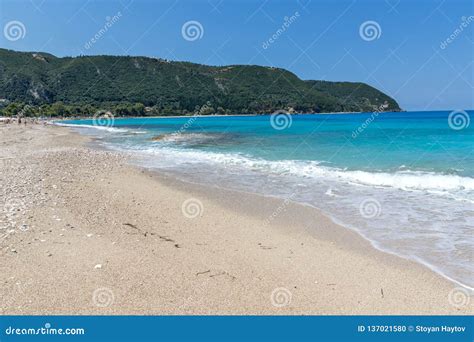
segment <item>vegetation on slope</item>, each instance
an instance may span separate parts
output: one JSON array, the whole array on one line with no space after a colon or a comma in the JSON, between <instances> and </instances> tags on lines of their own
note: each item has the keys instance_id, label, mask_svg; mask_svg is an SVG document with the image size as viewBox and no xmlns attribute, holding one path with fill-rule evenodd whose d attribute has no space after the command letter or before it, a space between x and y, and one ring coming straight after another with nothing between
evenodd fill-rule
<instances>
[{"instance_id":1,"label":"vegetation on slope","mask_svg":"<svg viewBox=\"0 0 474 342\"><path fill-rule=\"evenodd\" d=\"M87 56L59 58L46 53L17 52L0 48L0 105L4 104L1 112L5 115L15 115L19 112L25 115L65 116L93 114L96 110L107 110L117 115L160 115L223 114L272 113L281 109L293 113L352 112L381 110L388 111L400 110L396 101L374 88L362 83L314 81L304 81L285 69L248 65L238 65L218 67L182 62L172 62L156 58L121 56Z\"/></svg>"}]
</instances>

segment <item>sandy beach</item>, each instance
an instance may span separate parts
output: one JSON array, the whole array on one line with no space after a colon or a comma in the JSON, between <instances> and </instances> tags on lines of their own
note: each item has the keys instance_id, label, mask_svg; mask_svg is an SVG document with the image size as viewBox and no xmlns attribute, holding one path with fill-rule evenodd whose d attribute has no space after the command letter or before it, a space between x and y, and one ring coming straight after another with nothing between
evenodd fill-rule
<instances>
[{"instance_id":1,"label":"sandy beach","mask_svg":"<svg viewBox=\"0 0 474 342\"><path fill-rule=\"evenodd\" d=\"M467 297L460 303L454 300L456 285L417 263L378 251L356 233L335 224L316 209L276 199L182 182L167 176L132 166L124 155L92 148L89 139L65 127L0 125L0 193L3 210L0 252L1 291L0 306L3 314L267 314L473 314L473 302Z\"/></svg>"}]
</instances>

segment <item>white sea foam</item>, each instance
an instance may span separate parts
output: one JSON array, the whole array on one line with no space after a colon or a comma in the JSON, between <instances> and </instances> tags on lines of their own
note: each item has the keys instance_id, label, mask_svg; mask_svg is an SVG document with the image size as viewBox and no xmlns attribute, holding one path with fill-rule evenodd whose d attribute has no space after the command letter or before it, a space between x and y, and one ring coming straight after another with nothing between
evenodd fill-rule
<instances>
[{"instance_id":1,"label":"white sea foam","mask_svg":"<svg viewBox=\"0 0 474 342\"><path fill-rule=\"evenodd\" d=\"M71 124L56 122L52 124L59 126L71 127L80 129L83 128L89 128L106 131L111 132L129 132L129 130L127 129L112 127L96 125L91 125L75 124Z\"/></svg>"},{"instance_id":2,"label":"white sea foam","mask_svg":"<svg viewBox=\"0 0 474 342\"><path fill-rule=\"evenodd\" d=\"M429 172L407 171L391 173L376 172L354 171L335 171L335 175L344 179L358 183L375 186L392 187L404 190L425 190L429 191L446 190L474 190L474 180L473 178L450 175L438 174Z\"/></svg>"},{"instance_id":3,"label":"white sea foam","mask_svg":"<svg viewBox=\"0 0 474 342\"><path fill-rule=\"evenodd\" d=\"M428 172L413 171L407 170L390 173L384 172L375 172L348 170L325 166L321 162L313 161L289 160L275 161L253 158L241 154L219 153L183 150L172 148L149 148L142 151L166 157L158 162L192 163L207 162L218 163L224 165L238 165L253 170L258 170L281 174L290 174L303 177L335 179L344 182L360 185L378 187L388 187L408 191L417 190L431 192L435 194L445 195L452 192L469 194L471 196L463 198L470 201L474 199L474 178Z\"/></svg>"},{"instance_id":4,"label":"white sea foam","mask_svg":"<svg viewBox=\"0 0 474 342\"><path fill-rule=\"evenodd\" d=\"M221 135L214 134L194 133L188 133L184 134L177 132L174 133L159 135L156 137L158 142L175 143L203 143L208 141L215 140L221 137Z\"/></svg>"}]
</instances>

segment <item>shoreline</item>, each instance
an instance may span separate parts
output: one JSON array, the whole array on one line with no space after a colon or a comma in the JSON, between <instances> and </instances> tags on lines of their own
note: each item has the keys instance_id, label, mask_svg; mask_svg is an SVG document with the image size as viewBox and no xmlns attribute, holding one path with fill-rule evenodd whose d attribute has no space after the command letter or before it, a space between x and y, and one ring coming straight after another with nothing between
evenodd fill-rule
<instances>
[{"instance_id":1,"label":"shoreline","mask_svg":"<svg viewBox=\"0 0 474 342\"><path fill-rule=\"evenodd\" d=\"M228 114L230 115L222 114L196 115L174 115L152 116L112 116L116 119L144 119L148 118L152 119L169 118L179 118L204 117L202 118L211 117L243 117L266 116L270 116L274 114L281 114L279 113L266 113L264 114ZM352 115L369 114L374 112L323 112L319 113L286 113L289 115ZM86 120L90 120L94 119L94 116L87 116L83 117L79 116L80 117L68 117L61 119L53 119L47 120L53 124L57 124L57 121L65 121ZM386 113L394 113L407 112L404 110L399 111L391 111L377 112L381 114Z\"/></svg>"},{"instance_id":2,"label":"shoreline","mask_svg":"<svg viewBox=\"0 0 474 342\"><path fill-rule=\"evenodd\" d=\"M159 181L166 183L171 181L175 184L181 184L181 188L187 186L193 188L200 189L195 191L206 192L211 189L210 195L215 201L222 201L222 198L214 198L213 193L218 192L228 193L230 197L248 196L260 198L264 201L270 201L283 202L285 207L292 206L309 208L311 210L315 210L320 214L329 220L339 229L344 230L338 234L356 233L356 239L361 239L368 244L370 248L387 255L413 263L429 270L444 279L457 286L464 288L469 291L474 291L474 288L450 277L434 266L424 261L413 256L403 256L394 251L387 250L382 247L377 246L377 242L364 235L358 228L344 224L327 212L322 209L308 203L301 202L261 193L223 187L218 185L213 185L196 182L180 178L177 176L158 170L148 168L134 164L129 161L130 165L141 170L146 173L151 175ZM109 149L105 147L95 145L94 142L96 138L86 135L90 141L92 148L108 151L118 152L115 150ZM251 209L247 207L247 210L242 211L243 214L248 214ZM64 128L74 128L74 125L65 125ZM349 243L345 247L354 248ZM308 233L315 235L309 228ZM72 133L81 135L81 133L75 131ZM287 224L292 224L291 220L287 220ZM364 250L368 247L363 242ZM235 206L227 206L230 208L235 208Z\"/></svg>"},{"instance_id":3,"label":"shoreline","mask_svg":"<svg viewBox=\"0 0 474 342\"><path fill-rule=\"evenodd\" d=\"M370 246L381 252L389 254L402 259L414 262L423 266L434 272L452 283L462 287L470 291L474 291L474 288L466 283L451 277L442 268L428 262L414 255L405 255L401 254L396 250L391 250L387 247L382 247L380 243L366 235L363 230L360 229L353 225L347 224L339 220L328 212L308 202L300 202L291 200L276 196L255 192L248 191L231 187L225 187L203 183L193 182L192 180L180 178L175 175L171 177L177 178L183 182L197 185L205 188L210 187L215 190L226 190L240 194L247 194L259 196L265 198L276 198L282 200L291 202L297 205L307 206L319 212L330 219L334 224L355 233L360 237L369 242ZM73 124L58 124L59 126L63 126L71 128L80 127L94 127L89 125ZM161 170L148 169L138 165L132 164L136 167L142 168L146 170L153 170L150 172L162 173ZM112 151L116 151L118 150L104 148L104 150ZM121 129L112 127L109 129ZM93 148L97 148L97 146L92 146ZM218 115L222 117L226 115ZM76 131L81 135L80 131ZM93 140L96 138L90 138Z\"/></svg>"},{"instance_id":4,"label":"shoreline","mask_svg":"<svg viewBox=\"0 0 474 342\"><path fill-rule=\"evenodd\" d=\"M147 314L446 314L470 314L470 307L453 307L448 298L455 285L427 267L376 249L358 233L338 225L315 208L264 196L184 182L164 174L132 166L117 153L94 150L86 146L91 139L64 127L0 127L3 135L0 139L6 147L1 156L4 161L17 153L19 166L30 161L33 176L39 171L49 170L41 183L55 197L28 208L28 226L31 230L15 232L1 243L2 272L10 277L1 287L6 295L2 302L2 312L12 314L42 313ZM185 201L193 198L202 204L201 214L193 218L183 216L182 207ZM104 287L112 291L113 299L111 305L97 306L91 295ZM272 304L273 292L282 287L290 293L290 302L283 306ZM14 283L19 281L23 284L29 272L33 272L20 296ZM49 278L53 273L61 276L53 284ZM269 222L268 218L283 205L283 209ZM74 279L79 276L85 283L75 284Z\"/></svg>"}]
</instances>

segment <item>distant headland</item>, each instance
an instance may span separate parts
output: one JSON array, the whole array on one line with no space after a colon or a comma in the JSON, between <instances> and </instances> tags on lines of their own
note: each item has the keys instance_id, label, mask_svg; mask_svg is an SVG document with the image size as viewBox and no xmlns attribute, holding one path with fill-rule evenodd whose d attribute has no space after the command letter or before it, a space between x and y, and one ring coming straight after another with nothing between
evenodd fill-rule
<instances>
[{"instance_id":1,"label":"distant headland","mask_svg":"<svg viewBox=\"0 0 474 342\"><path fill-rule=\"evenodd\" d=\"M401 111L397 101L375 88L363 83L302 80L289 71L279 68L251 65L209 66L186 62L177 62L156 58L125 56L84 56L60 58L44 52L22 52L0 49L0 114L7 116L89 116L98 111L109 111L116 116L146 116L232 114L265 114L280 111L291 113L311 113Z\"/></svg>"}]
</instances>

